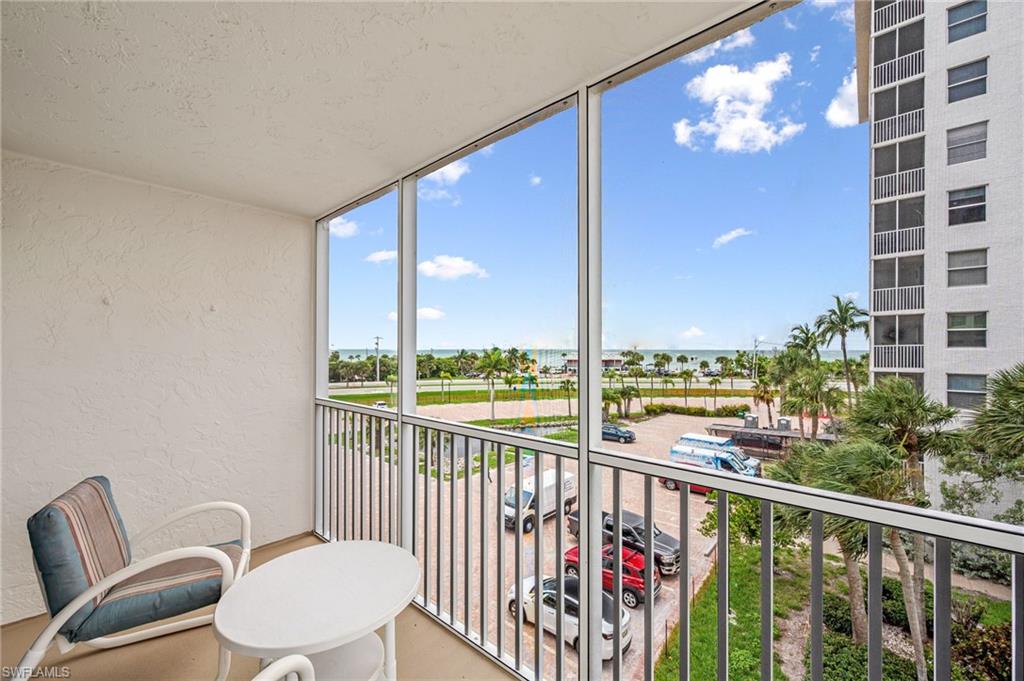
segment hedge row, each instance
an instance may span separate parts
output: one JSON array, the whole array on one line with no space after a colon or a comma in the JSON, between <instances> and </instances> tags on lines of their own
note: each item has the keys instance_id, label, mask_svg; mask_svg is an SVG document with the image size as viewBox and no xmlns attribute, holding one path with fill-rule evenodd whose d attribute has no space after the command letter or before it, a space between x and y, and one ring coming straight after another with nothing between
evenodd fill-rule
<instances>
[{"instance_id":1,"label":"hedge row","mask_svg":"<svg viewBox=\"0 0 1024 681\"><path fill-rule=\"evenodd\" d=\"M644 406L644 413L649 416L656 416L664 414L672 414L707 417L741 417L752 410L748 404L731 404L719 406L715 409L707 409L703 407L692 407L672 404L658 403L652 403Z\"/></svg>"}]
</instances>

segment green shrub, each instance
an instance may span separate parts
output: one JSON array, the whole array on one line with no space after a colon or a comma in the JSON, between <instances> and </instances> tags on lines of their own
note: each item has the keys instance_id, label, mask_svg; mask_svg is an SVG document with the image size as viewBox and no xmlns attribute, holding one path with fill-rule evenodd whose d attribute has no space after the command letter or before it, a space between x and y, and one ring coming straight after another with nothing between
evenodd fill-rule
<instances>
[{"instance_id":1,"label":"green shrub","mask_svg":"<svg viewBox=\"0 0 1024 681\"><path fill-rule=\"evenodd\" d=\"M651 403L644 406L644 413L649 416L656 416L664 414L671 414L706 417L736 417L740 414L750 411L749 405L743 404L737 404L723 405L713 410L698 406L690 406L661 403Z\"/></svg>"},{"instance_id":2,"label":"green shrub","mask_svg":"<svg viewBox=\"0 0 1024 681\"><path fill-rule=\"evenodd\" d=\"M752 410L748 404L726 404L728 405L723 405L714 410L714 416L723 417L741 417Z\"/></svg>"},{"instance_id":3,"label":"green shrub","mask_svg":"<svg viewBox=\"0 0 1024 681\"><path fill-rule=\"evenodd\" d=\"M956 639L951 650L951 654L957 665L964 671L967 678L983 681L1010 681L1012 652L1011 647L1011 624L1003 624L992 626L983 626L961 633Z\"/></svg>"},{"instance_id":4,"label":"green shrub","mask_svg":"<svg viewBox=\"0 0 1024 681\"><path fill-rule=\"evenodd\" d=\"M901 628L907 632L911 631L903 598L903 590L901 581L893 577L884 577L882 588L882 616L884 622ZM924 590L924 602L927 627L929 637L932 633L934 625L933 609L934 601L934 592L932 583L926 579Z\"/></svg>"},{"instance_id":5,"label":"green shrub","mask_svg":"<svg viewBox=\"0 0 1024 681\"><path fill-rule=\"evenodd\" d=\"M966 576L983 579L1006 585L1011 585L1011 564L1010 555L1004 552L955 541L951 548L951 560L954 571L958 572Z\"/></svg>"},{"instance_id":6,"label":"green shrub","mask_svg":"<svg viewBox=\"0 0 1024 681\"><path fill-rule=\"evenodd\" d=\"M862 681L867 678L867 647L855 644L848 636L826 630L823 635L823 648L824 678L830 681ZM884 678L888 681L916 681L916 671L913 661L902 658L885 649L883 656ZM807 678L810 678L810 655L809 645L805 655L805 668L807 672Z\"/></svg>"},{"instance_id":7,"label":"green shrub","mask_svg":"<svg viewBox=\"0 0 1024 681\"><path fill-rule=\"evenodd\" d=\"M834 632L850 636L852 635L852 624L850 614L850 605L848 599L831 592L826 592L823 596L823 621L824 625Z\"/></svg>"}]
</instances>

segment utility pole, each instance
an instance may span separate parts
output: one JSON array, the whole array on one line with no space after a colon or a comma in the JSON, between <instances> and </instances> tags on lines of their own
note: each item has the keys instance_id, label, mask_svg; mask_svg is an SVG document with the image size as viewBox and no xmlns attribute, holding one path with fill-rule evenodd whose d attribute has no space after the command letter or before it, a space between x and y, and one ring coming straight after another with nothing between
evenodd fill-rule
<instances>
[{"instance_id":1,"label":"utility pole","mask_svg":"<svg viewBox=\"0 0 1024 681\"><path fill-rule=\"evenodd\" d=\"M376 363L376 382L380 382L380 359L379 344L383 337L375 336L374 339L375 343Z\"/></svg>"},{"instance_id":2,"label":"utility pole","mask_svg":"<svg viewBox=\"0 0 1024 681\"><path fill-rule=\"evenodd\" d=\"M753 343L753 365L752 374L753 382L756 383L757 379L758 365L757 360L759 340L756 336Z\"/></svg>"}]
</instances>

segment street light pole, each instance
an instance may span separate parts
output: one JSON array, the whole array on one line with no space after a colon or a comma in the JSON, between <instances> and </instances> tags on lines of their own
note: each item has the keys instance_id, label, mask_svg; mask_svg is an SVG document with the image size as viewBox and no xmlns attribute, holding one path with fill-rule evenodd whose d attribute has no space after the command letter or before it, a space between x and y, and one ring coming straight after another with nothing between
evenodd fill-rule
<instances>
[{"instance_id":1,"label":"street light pole","mask_svg":"<svg viewBox=\"0 0 1024 681\"><path fill-rule=\"evenodd\" d=\"M375 336L374 339L375 343L376 363L376 382L380 382L380 356L379 347L380 341L383 338L379 336Z\"/></svg>"}]
</instances>

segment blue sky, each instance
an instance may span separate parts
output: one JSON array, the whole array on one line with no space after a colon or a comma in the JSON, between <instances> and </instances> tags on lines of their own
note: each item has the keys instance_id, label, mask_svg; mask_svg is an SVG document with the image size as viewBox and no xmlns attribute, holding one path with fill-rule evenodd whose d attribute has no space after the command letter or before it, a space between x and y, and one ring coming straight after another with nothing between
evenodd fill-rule
<instances>
[{"instance_id":1,"label":"blue sky","mask_svg":"<svg viewBox=\"0 0 1024 681\"><path fill-rule=\"evenodd\" d=\"M847 2L816 0L786 11L712 46L608 91L602 102L603 168L604 346L693 349L749 347L755 336L783 342L791 325L811 320L829 304L831 294L850 295L865 303L867 279L867 126L855 124L854 39ZM419 181L418 211L418 345L420 350L498 345L531 348L571 346L575 343L576 221L575 112L567 110ZM392 194L332 222L330 289L330 345L345 348L371 348L373 335L383 336L382 347L395 348L396 270L396 196Z\"/></svg>"}]
</instances>

